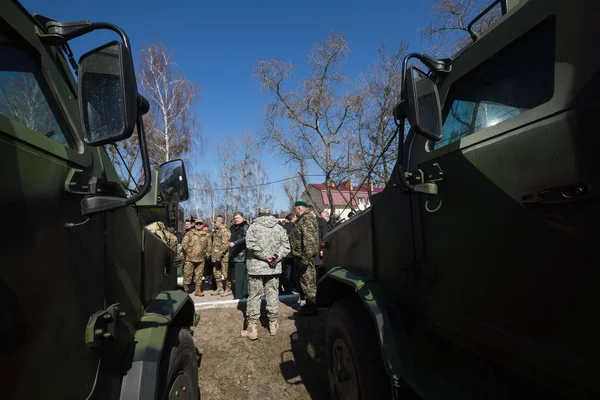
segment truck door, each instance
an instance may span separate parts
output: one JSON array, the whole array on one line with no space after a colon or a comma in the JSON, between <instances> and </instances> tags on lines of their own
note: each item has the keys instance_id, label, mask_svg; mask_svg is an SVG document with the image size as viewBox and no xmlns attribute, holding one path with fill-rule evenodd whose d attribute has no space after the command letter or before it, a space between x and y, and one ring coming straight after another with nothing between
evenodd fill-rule
<instances>
[{"instance_id":1,"label":"truck door","mask_svg":"<svg viewBox=\"0 0 600 400\"><path fill-rule=\"evenodd\" d=\"M596 306L600 301L592 282L597 282L600 259L598 249L598 198L591 183L598 179L598 166L591 161L588 145L598 149L597 129L585 124L600 115L598 99L600 56L579 54L599 39L597 27L593 33L584 7L569 9L557 2L527 2L521 10L502 23L453 62L452 71L439 90L443 103L443 140L433 145L420 138L414 139L410 171L422 170L425 179L438 180L439 196L413 196L413 209L421 222L423 242L422 266L424 294L432 329L465 339L480 351L502 356L511 365L534 367L573 382L592 384L591 365L597 357L594 335L598 322Z\"/></svg>"},{"instance_id":2,"label":"truck door","mask_svg":"<svg viewBox=\"0 0 600 400\"><path fill-rule=\"evenodd\" d=\"M66 192L67 176L73 168L90 171L98 167L97 158L75 133L80 127L76 98L76 87L63 59L55 50L41 43L35 31L36 23L17 2L2 2L0 13L0 194L3 206L3 239L0 244L0 369L2 376L4 398L86 398L91 392L99 365L99 349L90 349L84 342L85 327L91 314L104 308L104 217L98 216L79 226L67 230L64 224L84 222L80 212L81 196Z\"/></svg>"}]
</instances>

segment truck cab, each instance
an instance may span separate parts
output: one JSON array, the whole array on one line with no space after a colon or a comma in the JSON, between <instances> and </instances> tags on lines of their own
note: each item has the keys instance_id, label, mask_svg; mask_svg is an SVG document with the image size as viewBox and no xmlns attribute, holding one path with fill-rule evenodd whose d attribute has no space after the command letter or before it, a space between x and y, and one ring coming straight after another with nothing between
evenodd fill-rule
<instances>
[{"instance_id":1,"label":"truck cab","mask_svg":"<svg viewBox=\"0 0 600 400\"><path fill-rule=\"evenodd\" d=\"M188 195L184 163L175 159L159 166L157 174L151 174L141 116L148 110L148 103L137 91L129 41L124 31L110 23L82 21L66 23L31 14L16 1L1 0L0 7L0 163L2 170L0 193L6 210L0 256L0 372L3 378L2 397L13 399L60 398L137 399L164 398L172 391L187 387L186 398L199 398L198 375L199 357L190 332L196 320L193 301L176 286L175 252L141 225L136 206L137 202L165 205L185 201ZM130 137L135 131L140 141L145 179L132 196L128 196L104 147ZM69 48L69 40L99 29L113 30L120 38L87 53L76 62Z\"/></svg>"},{"instance_id":2,"label":"truck cab","mask_svg":"<svg viewBox=\"0 0 600 400\"><path fill-rule=\"evenodd\" d=\"M600 10L596 1L565 2L550 0L522 0L515 4L502 3L504 15L451 59L437 60L422 54L410 54L404 62L403 100L393 114L402 128L407 119L411 130L404 136L401 128L399 161L384 191L372 198L372 207L326 235L325 264L327 271L318 283L317 302L330 308L326 331L328 368L332 391L337 398L399 398L405 390L426 398L593 398L599 395L595 379L600 355L595 340L600 322L597 312L600 254L597 244L600 238L599 193L600 169L594 161L600 138L595 134L596 116L600 114L600 54L591 50L600 39L600 28L593 18Z\"/></svg>"}]
</instances>

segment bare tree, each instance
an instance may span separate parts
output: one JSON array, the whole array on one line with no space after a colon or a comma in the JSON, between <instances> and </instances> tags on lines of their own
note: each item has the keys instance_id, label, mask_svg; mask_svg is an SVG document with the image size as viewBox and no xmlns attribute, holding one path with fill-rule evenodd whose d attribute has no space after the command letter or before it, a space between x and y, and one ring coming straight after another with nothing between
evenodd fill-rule
<instances>
[{"instance_id":1,"label":"bare tree","mask_svg":"<svg viewBox=\"0 0 600 400\"><path fill-rule=\"evenodd\" d=\"M284 181L282 185L285 194L289 202L289 208L291 211L294 207L295 202L299 199L302 194L302 190L303 186L301 179L299 177L290 180Z\"/></svg>"},{"instance_id":2,"label":"bare tree","mask_svg":"<svg viewBox=\"0 0 600 400\"><path fill-rule=\"evenodd\" d=\"M261 149L256 137L252 132L237 136L225 136L221 138L217 148L219 167L217 174L221 187L217 189L218 204L224 217L230 219L237 210L250 214L254 214L259 206L272 204L272 197L268 184L268 171L264 166L261 159Z\"/></svg>"},{"instance_id":3,"label":"bare tree","mask_svg":"<svg viewBox=\"0 0 600 400\"><path fill-rule=\"evenodd\" d=\"M384 152L385 148L397 129L392 113L395 106L399 103L402 84L401 79L401 63L408 49L408 45L403 39L398 46L392 53L388 53L385 44L381 44L378 50L379 58L366 74L360 75L357 99L358 104L353 114L353 125L355 133L352 138L352 161L356 168L353 172L355 177L361 182L366 179L369 195L371 197L371 185L382 186L389 180L391 171L397 158L397 141L392 142L391 146Z\"/></svg>"},{"instance_id":4,"label":"bare tree","mask_svg":"<svg viewBox=\"0 0 600 400\"><path fill-rule=\"evenodd\" d=\"M467 28L471 20L487 7L492 2L489 0L437 0L432 7L432 18L429 26L419 31L422 38L430 40L431 45L428 51L437 57L449 56L455 53L471 41L470 35ZM501 16L500 5L498 5L477 22L473 25L473 30L478 33L485 31L493 22Z\"/></svg>"},{"instance_id":5,"label":"bare tree","mask_svg":"<svg viewBox=\"0 0 600 400\"><path fill-rule=\"evenodd\" d=\"M228 219L238 208L241 201L238 188L242 180L240 180L240 173L237 169L238 165L238 155L240 146L238 141L234 138L230 136L223 136L220 140L216 148L219 162L219 180L221 187L219 193L220 204L223 208L221 214Z\"/></svg>"},{"instance_id":6,"label":"bare tree","mask_svg":"<svg viewBox=\"0 0 600 400\"><path fill-rule=\"evenodd\" d=\"M168 49L161 43L151 43L140 52L140 63L137 70L142 94L147 97L151 105L149 113L144 117L149 153L152 163L156 165L183 156L194 147L196 156L203 151L203 142L200 127L197 120L194 108L199 96L198 89L194 83L186 79L179 67L174 61L175 52Z\"/></svg>"},{"instance_id":7,"label":"bare tree","mask_svg":"<svg viewBox=\"0 0 600 400\"><path fill-rule=\"evenodd\" d=\"M192 174L189 179L190 197L191 204L188 206L192 212L194 212L196 216L212 220L215 216L215 210L218 199L215 189L215 183L207 172L200 173Z\"/></svg>"},{"instance_id":8,"label":"bare tree","mask_svg":"<svg viewBox=\"0 0 600 400\"><path fill-rule=\"evenodd\" d=\"M327 196L334 212L333 199L329 184L335 171L348 167L344 152L349 134L345 128L350 116L354 97L347 93L346 78L339 70L340 65L348 55L349 50L347 42L342 35L334 32L323 42L316 45L308 55L312 70L309 77L302 81L295 90L287 90L283 87L296 68L293 64L277 59L269 61L258 61L254 69L255 77L263 90L272 95L274 99L264 108L265 118L265 139L280 150L281 155L288 161L294 161L300 164L307 161L324 173L327 184ZM303 179L304 189L308 191L307 181Z\"/></svg>"},{"instance_id":9,"label":"bare tree","mask_svg":"<svg viewBox=\"0 0 600 400\"><path fill-rule=\"evenodd\" d=\"M259 207L266 206L272 208L273 202L273 197L271 193L270 188L266 183L268 182L268 170L266 170L259 159L254 158L248 161L248 164L246 168L247 174L247 189L244 191L245 195L244 208L249 215L256 215L256 211Z\"/></svg>"}]
</instances>

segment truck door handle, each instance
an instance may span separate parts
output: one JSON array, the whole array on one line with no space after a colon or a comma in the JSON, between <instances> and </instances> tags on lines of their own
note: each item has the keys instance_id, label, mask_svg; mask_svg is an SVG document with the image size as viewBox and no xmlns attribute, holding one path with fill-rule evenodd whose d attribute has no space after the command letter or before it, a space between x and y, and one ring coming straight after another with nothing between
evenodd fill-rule
<instances>
[{"instance_id":1,"label":"truck door handle","mask_svg":"<svg viewBox=\"0 0 600 400\"><path fill-rule=\"evenodd\" d=\"M521 200L526 203L544 202L553 203L560 203L577 201L587 199L591 188L589 184L570 184L562 186L540 190L535 194L527 194L522 196Z\"/></svg>"}]
</instances>

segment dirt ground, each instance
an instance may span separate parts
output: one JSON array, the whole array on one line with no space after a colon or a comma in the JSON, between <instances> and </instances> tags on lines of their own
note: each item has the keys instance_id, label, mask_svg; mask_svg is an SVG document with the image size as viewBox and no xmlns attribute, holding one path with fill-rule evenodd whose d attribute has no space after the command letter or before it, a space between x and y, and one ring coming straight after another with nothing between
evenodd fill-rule
<instances>
[{"instance_id":1,"label":"dirt ground","mask_svg":"<svg viewBox=\"0 0 600 400\"><path fill-rule=\"evenodd\" d=\"M294 316L295 309L280 302L280 326L276 336L270 336L263 303L262 317L257 340L251 341L240 335L243 327L245 304L237 308L199 310L201 318L199 325L194 329L194 341L203 354L199 373L202 400L271 399L329 399L329 394L324 349L324 327L326 310L321 310L319 316L313 317Z\"/></svg>"}]
</instances>

